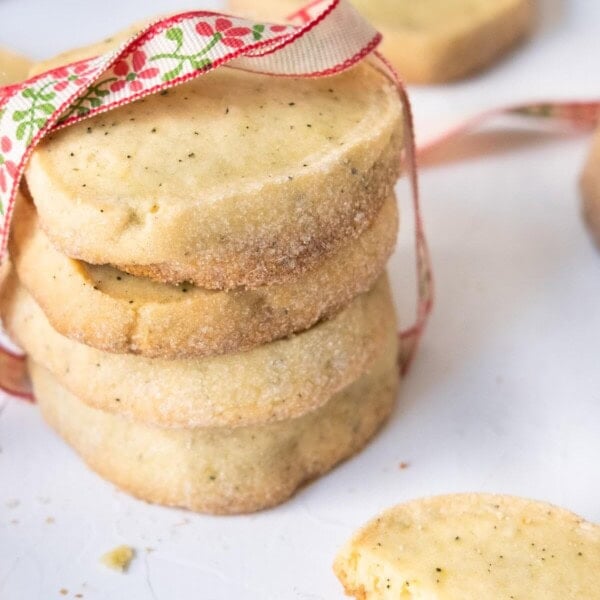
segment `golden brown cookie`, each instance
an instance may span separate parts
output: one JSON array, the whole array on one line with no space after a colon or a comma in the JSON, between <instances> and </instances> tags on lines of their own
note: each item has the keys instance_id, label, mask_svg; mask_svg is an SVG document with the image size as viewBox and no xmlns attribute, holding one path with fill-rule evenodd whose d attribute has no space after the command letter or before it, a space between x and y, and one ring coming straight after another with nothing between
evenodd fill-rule
<instances>
[{"instance_id":1,"label":"golden brown cookie","mask_svg":"<svg viewBox=\"0 0 600 600\"><path fill-rule=\"evenodd\" d=\"M209 289L252 287L291 281L367 229L390 194L398 174L402 141L401 105L393 82L367 62L333 77L297 79L265 76L224 67L184 84L65 128L46 137L34 152L25 175L44 230L61 253L95 264L111 264L131 273L170 283L189 281ZM37 71L91 54L89 47L37 66Z\"/></svg>"},{"instance_id":2,"label":"golden brown cookie","mask_svg":"<svg viewBox=\"0 0 600 600\"><path fill-rule=\"evenodd\" d=\"M297 335L256 347L248 352L210 357L170 360L104 352L64 338L50 326L41 309L14 277L8 279L2 294L2 317L7 330L34 361L51 371L61 384L87 404L137 420L165 427L229 426L234 427L297 417L320 406L370 367L387 339L396 332L395 314L386 276L382 276L372 291L355 298L350 305L333 318Z\"/></svg>"},{"instance_id":3,"label":"golden brown cookie","mask_svg":"<svg viewBox=\"0 0 600 600\"><path fill-rule=\"evenodd\" d=\"M336 559L334 569L348 593L362 600L377 600L407 598L426 598L430 600L479 600L520 599L535 600L600 600L600 528L563 509L543 503L514 497L482 494L458 494L413 501L388 510L362 528L343 548Z\"/></svg>"},{"instance_id":4,"label":"golden brown cookie","mask_svg":"<svg viewBox=\"0 0 600 600\"><path fill-rule=\"evenodd\" d=\"M529 32L534 21L535 11L535 0L352 0L353 5L384 34L381 50L393 63L405 81L413 83L439 83L461 78L485 67L505 53ZM284 19L306 3L301 0L228 0L232 12L278 21Z\"/></svg>"},{"instance_id":5,"label":"golden brown cookie","mask_svg":"<svg viewBox=\"0 0 600 600\"><path fill-rule=\"evenodd\" d=\"M91 468L124 490L149 502L185 507L196 511L220 514L252 512L284 502L302 484L321 475L362 448L387 418L394 404L398 382L395 354L395 335L381 349L373 368L316 410L298 418L264 425L236 428L163 429L142 424L117 415L91 408L66 391L48 371L31 362L30 367L36 396L45 419L82 457Z\"/></svg>"},{"instance_id":6,"label":"golden brown cookie","mask_svg":"<svg viewBox=\"0 0 600 600\"><path fill-rule=\"evenodd\" d=\"M132 276L107 266L95 266L68 258L56 250L39 227L36 212L30 201L21 195L16 207L10 243L10 256L20 280L40 305L55 330L72 339L108 352L140 354L149 357L178 358L239 352L308 328L320 320L334 315L357 295L370 289L382 271L395 245L397 226L397 212L395 200L392 196L386 201L370 227L357 238L349 241L293 282L260 287L253 290L238 289L227 292L202 289L189 284L174 286Z\"/></svg>"},{"instance_id":7,"label":"golden brown cookie","mask_svg":"<svg viewBox=\"0 0 600 600\"><path fill-rule=\"evenodd\" d=\"M600 128L596 134L581 177L580 185L583 201L583 213L590 232L598 246L600 246Z\"/></svg>"}]
</instances>

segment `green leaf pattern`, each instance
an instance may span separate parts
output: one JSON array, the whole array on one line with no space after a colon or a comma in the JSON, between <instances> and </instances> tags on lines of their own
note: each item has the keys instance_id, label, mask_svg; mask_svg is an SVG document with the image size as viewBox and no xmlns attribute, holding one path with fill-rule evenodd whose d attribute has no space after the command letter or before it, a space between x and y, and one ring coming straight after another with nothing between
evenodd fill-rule
<instances>
[{"instance_id":1,"label":"green leaf pattern","mask_svg":"<svg viewBox=\"0 0 600 600\"><path fill-rule=\"evenodd\" d=\"M89 113L91 109L98 108L104 103L104 99L110 95L110 91L105 88L118 79L115 77L110 77L97 83L90 85L84 95L77 99L69 108L60 119L59 122L63 122L72 117L83 117Z\"/></svg>"},{"instance_id":2,"label":"green leaf pattern","mask_svg":"<svg viewBox=\"0 0 600 600\"><path fill-rule=\"evenodd\" d=\"M21 93L21 97L30 101L29 107L23 110L15 110L12 114L12 120L18 123L15 133L17 140L23 141L27 144L31 143L34 136L46 123L49 116L53 114L55 110L55 106L52 102L56 97L56 92L48 89L56 84L56 80L51 80L42 85L39 89L32 87L25 88Z\"/></svg>"},{"instance_id":3,"label":"green leaf pattern","mask_svg":"<svg viewBox=\"0 0 600 600\"><path fill-rule=\"evenodd\" d=\"M179 27L172 27L166 31L165 36L167 40L175 42L176 46L172 52L166 53L161 53L150 57L150 61L154 61L162 59L170 59L178 62L176 65L162 75L162 80L166 82L173 80L179 76L188 62L194 70L203 70L211 66L212 61L204 56L223 38L221 32L215 32L207 44L199 51L193 54L185 54L181 52L184 41L184 31Z\"/></svg>"}]
</instances>

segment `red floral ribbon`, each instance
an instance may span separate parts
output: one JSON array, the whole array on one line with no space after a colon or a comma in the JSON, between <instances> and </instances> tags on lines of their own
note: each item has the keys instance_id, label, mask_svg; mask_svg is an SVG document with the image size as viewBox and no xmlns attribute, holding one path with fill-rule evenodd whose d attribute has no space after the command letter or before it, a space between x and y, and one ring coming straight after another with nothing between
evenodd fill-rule
<instances>
[{"instance_id":1,"label":"red floral ribbon","mask_svg":"<svg viewBox=\"0 0 600 600\"><path fill-rule=\"evenodd\" d=\"M381 57L373 52L382 36L367 23L346 0L316 0L307 5L293 17L300 25L258 23L213 12L193 11L162 19L145 28L115 51L48 71L17 85L0 88L0 260L5 255L16 194L28 160L37 143L50 132L192 79L226 64L230 67L277 76L320 77L343 72L371 54L376 65L395 82L403 105L406 137L405 153L406 165L412 186L415 218L419 296L416 325L400 335L402 341L401 364L404 371L413 355L431 309L433 292L430 260L419 207L412 115L407 93L394 72ZM27 396L24 360L8 353L0 363L0 388L17 395Z\"/></svg>"}]
</instances>

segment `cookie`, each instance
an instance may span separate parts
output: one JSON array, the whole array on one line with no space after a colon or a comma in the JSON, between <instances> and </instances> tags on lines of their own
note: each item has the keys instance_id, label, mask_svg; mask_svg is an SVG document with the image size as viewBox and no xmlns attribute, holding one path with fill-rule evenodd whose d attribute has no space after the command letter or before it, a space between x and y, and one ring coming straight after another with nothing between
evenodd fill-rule
<instances>
[{"instance_id":1,"label":"cookie","mask_svg":"<svg viewBox=\"0 0 600 600\"><path fill-rule=\"evenodd\" d=\"M353 0L352 4L384 34L381 52L389 58L405 81L413 83L440 83L458 79L484 68L509 50L531 30L535 14L535 0L426 0L410 1L388 0ZM281 21L305 4L300 0L228 0L232 12L274 20Z\"/></svg>"},{"instance_id":2,"label":"cookie","mask_svg":"<svg viewBox=\"0 0 600 600\"><path fill-rule=\"evenodd\" d=\"M4 48L0 47L0 86L16 83L26 78L27 73L31 66L31 62L26 58Z\"/></svg>"},{"instance_id":3,"label":"cookie","mask_svg":"<svg viewBox=\"0 0 600 600\"><path fill-rule=\"evenodd\" d=\"M394 84L374 66L365 62L341 74L324 78L287 78L266 76L224 67L183 84L48 135L34 151L25 175L43 228L60 252L93 264L110 264L128 272L169 283L190 282L208 289L232 289L291 281L367 229L392 191L399 172L402 143L401 105ZM85 48L37 66L37 71L90 54Z\"/></svg>"},{"instance_id":4,"label":"cookie","mask_svg":"<svg viewBox=\"0 0 600 600\"><path fill-rule=\"evenodd\" d=\"M146 425L90 407L65 390L48 371L32 363L30 369L36 396L45 419L79 453L89 466L102 476L133 495L150 502L183 507L196 511L220 514L245 513L273 506L286 500L302 484L321 475L362 448L384 422L393 408L399 379L395 358L395 334L382 348L372 370L335 395L323 406L299 418L264 425L236 428L163 429Z\"/></svg>"},{"instance_id":5,"label":"cookie","mask_svg":"<svg viewBox=\"0 0 600 600\"><path fill-rule=\"evenodd\" d=\"M189 285L173 286L131 276L108 266L96 266L67 258L55 249L38 225L35 208L22 194L17 203L9 248L11 259L20 280L40 305L55 330L72 339L108 352L141 354L148 357L177 358L239 352L311 327L318 321L333 316L357 295L370 289L382 271L395 245L397 226L396 198L391 197L386 201L370 227L354 240L350 240L293 282L260 287L253 290L212 291Z\"/></svg>"},{"instance_id":6,"label":"cookie","mask_svg":"<svg viewBox=\"0 0 600 600\"><path fill-rule=\"evenodd\" d=\"M32 359L52 372L61 384L87 404L134 419L165 427L185 428L201 426L239 426L293 418L315 409L369 368L390 333L396 331L395 315L387 279L384 275L371 291L355 298L349 306L333 318L297 335L257 347L247 352L202 358L170 360L106 353L63 337L51 327L40 308L13 276L8 280L2 295L2 317L7 330Z\"/></svg>"},{"instance_id":7,"label":"cookie","mask_svg":"<svg viewBox=\"0 0 600 600\"><path fill-rule=\"evenodd\" d=\"M388 510L360 530L341 551L335 561L334 569L349 595L365 600L405 598L427 598L433 600L525 599L532 600L600 599L600 528L563 509L539 502L514 497L479 494L458 494L413 501Z\"/></svg>"},{"instance_id":8,"label":"cookie","mask_svg":"<svg viewBox=\"0 0 600 600\"><path fill-rule=\"evenodd\" d=\"M598 246L600 247L600 128L596 134L581 177L580 185L583 202L583 214L589 230Z\"/></svg>"}]
</instances>

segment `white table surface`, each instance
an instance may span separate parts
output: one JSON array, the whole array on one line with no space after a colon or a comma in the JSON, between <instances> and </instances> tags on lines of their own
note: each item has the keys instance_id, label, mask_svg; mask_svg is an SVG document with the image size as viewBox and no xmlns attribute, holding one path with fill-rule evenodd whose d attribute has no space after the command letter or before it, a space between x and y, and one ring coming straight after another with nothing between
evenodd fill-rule
<instances>
[{"instance_id":1,"label":"white table surface","mask_svg":"<svg viewBox=\"0 0 600 600\"><path fill-rule=\"evenodd\" d=\"M0 599L43 600L80 595L87 599L229 600L234 599L334 599L343 597L330 565L337 549L356 528L383 508L404 500L431 494L462 491L502 492L543 499L566 507L600 522L600 374L598 350L600 335L600 254L593 249L580 220L577 181L590 137L516 131L501 133L486 132L458 145L464 160L428 168L422 172L423 205L436 268L437 300L435 312L416 363L404 383L392 421L364 452L306 488L281 507L248 517L210 517L145 504L126 496L91 472L63 442L44 425L34 405L0 398ZM485 75L453 86L412 90L420 134L427 135L468 114L509 100L600 96L598 71L600 3L590 0L542 1L542 22L532 41ZM39 58L104 35L150 13L192 7L191 2L143 1L0 0L0 43ZM412 240L407 216L391 268L400 315L409 322L412 302ZM100 554L123 542L136 548L137 556L126 575L113 572L98 563ZM474 156L483 147L496 149L491 155ZM398 186L406 205L406 188Z\"/></svg>"}]
</instances>

